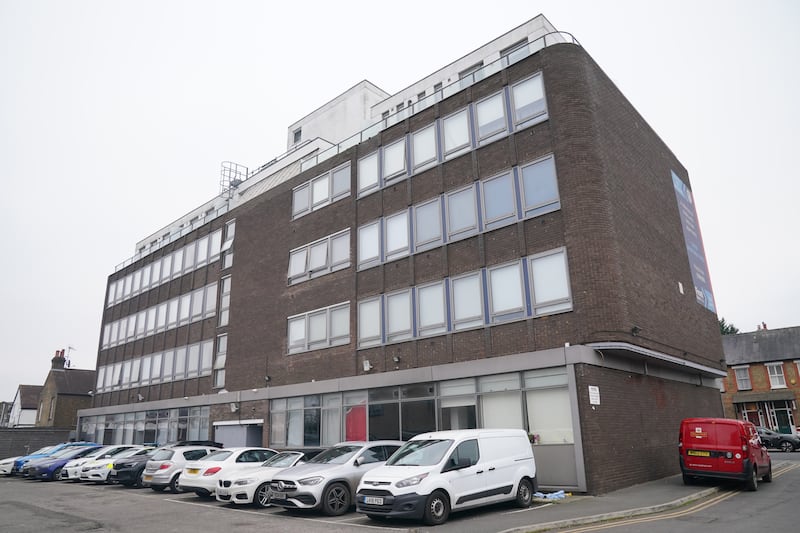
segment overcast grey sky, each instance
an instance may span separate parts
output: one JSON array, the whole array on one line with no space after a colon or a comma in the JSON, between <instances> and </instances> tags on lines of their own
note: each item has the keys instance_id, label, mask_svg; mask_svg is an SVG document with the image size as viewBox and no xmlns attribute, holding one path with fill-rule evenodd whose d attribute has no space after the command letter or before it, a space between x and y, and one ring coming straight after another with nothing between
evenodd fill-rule
<instances>
[{"instance_id":1,"label":"overcast grey sky","mask_svg":"<svg viewBox=\"0 0 800 533\"><path fill-rule=\"evenodd\" d=\"M3 184L0 244L1 339L0 400L12 401L18 384L43 384L54 350L71 346L70 357L77 368L94 368L107 278L117 265L134 254L134 243L218 194L220 162L228 160L255 168L285 151L287 126L365 78L391 94L541 13L561 31L572 32L687 168L696 202L719 315L748 332L764 320L771 329L800 325L800 248L798 244L800 180L795 159L798 146L800 63L800 3L793 0L729 1L582 1L576 0L479 2L466 0L403 5L370 1L220 1L0 0L0 174Z\"/></svg>"}]
</instances>

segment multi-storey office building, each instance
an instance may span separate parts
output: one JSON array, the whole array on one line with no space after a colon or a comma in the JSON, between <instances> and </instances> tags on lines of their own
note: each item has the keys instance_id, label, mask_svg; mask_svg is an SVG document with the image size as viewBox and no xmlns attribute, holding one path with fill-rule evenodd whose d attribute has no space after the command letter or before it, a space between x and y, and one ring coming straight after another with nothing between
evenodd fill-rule
<instances>
[{"instance_id":1,"label":"multi-storey office building","mask_svg":"<svg viewBox=\"0 0 800 533\"><path fill-rule=\"evenodd\" d=\"M228 444L261 443L274 447L322 446L346 439L406 438L426 430L474 427L522 427L531 433L542 485L597 493L676 472L675 435L681 417L722 414L717 378L722 377L722 348L686 170L577 42L539 16L392 96L365 81L288 128L288 152L249 175L234 165L223 165L224 194L137 244L137 255L110 275L98 359L98 378L93 408L82 411L81 433L100 442L141 442L210 437Z\"/></svg>"}]
</instances>

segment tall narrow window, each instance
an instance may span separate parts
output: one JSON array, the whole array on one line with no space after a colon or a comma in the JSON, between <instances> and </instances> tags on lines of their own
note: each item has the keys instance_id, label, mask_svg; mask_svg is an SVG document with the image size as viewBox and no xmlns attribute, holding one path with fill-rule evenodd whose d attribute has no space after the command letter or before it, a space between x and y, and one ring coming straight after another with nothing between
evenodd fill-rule
<instances>
[{"instance_id":1,"label":"tall narrow window","mask_svg":"<svg viewBox=\"0 0 800 533\"><path fill-rule=\"evenodd\" d=\"M358 303L358 343L359 347L373 346L381 343L381 324L382 318L380 298L369 299Z\"/></svg>"},{"instance_id":2,"label":"tall narrow window","mask_svg":"<svg viewBox=\"0 0 800 533\"><path fill-rule=\"evenodd\" d=\"M405 138L383 148L383 174L385 181L397 177L404 177L406 168L405 147Z\"/></svg>"},{"instance_id":3,"label":"tall narrow window","mask_svg":"<svg viewBox=\"0 0 800 533\"><path fill-rule=\"evenodd\" d=\"M477 103L475 107L478 137L481 141L485 141L494 138L496 135L507 132L507 128L505 114L505 106L503 97L503 93L498 93Z\"/></svg>"},{"instance_id":4,"label":"tall narrow window","mask_svg":"<svg viewBox=\"0 0 800 533\"><path fill-rule=\"evenodd\" d=\"M483 312L483 294L480 273L474 273L468 275L452 279L451 284L451 305L453 320L453 328L457 330L483 325L484 323Z\"/></svg>"},{"instance_id":5,"label":"tall narrow window","mask_svg":"<svg viewBox=\"0 0 800 533\"><path fill-rule=\"evenodd\" d=\"M378 151L363 158L358 161L358 191L360 195L378 189L379 185L378 156Z\"/></svg>"},{"instance_id":6,"label":"tall narrow window","mask_svg":"<svg viewBox=\"0 0 800 533\"><path fill-rule=\"evenodd\" d=\"M303 184L303 185L294 189L293 196L292 213L293 217L297 217L306 213L310 210L310 188L308 184Z\"/></svg>"},{"instance_id":7,"label":"tall narrow window","mask_svg":"<svg viewBox=\"0 0 800 533\"><path fill-rule=\"evenodd\" d=\"M484 210L484 224L487 230L515 221L517 217L517 205L514 181L511 173L508 173L486 180L482 182L482 198Z\"/></svg>"},{"instance_id":8,"label":"tall narrow window","mask_svg":"<svg viewBox=\"0 0 800 533\"><path fill-rule=\"evenodd\" d=\"M404 211L385 218L385 235L384 239L385 247L385 261L389 261L408 254L409 250L409 234L408 211Z\"/></svg>"},{"instance_id":9,"label":"tall narrow window","mask_svg":"<svg viewBox=\"0 0 800 533\"><path fill-rule=\"evenodd\" d=\"M551 155L522 168L523 207L526 217L535 216L559 209L560 204L554 159Z\"/></svg>"},{"instance_id":10,"label":"tall narrow window","mask_svg":"<svg viewBox=\"0 0 800 533\"><path fill-rule=\"evenodd\" d=\"M734 371L737 384L737 389L741 391L744 390L751 390L751 383L749 371L749 367L735 367Z\"/></svg>"},{"instance_id":11,"label":"tall narrow window","mask_svg":"<svg viewBox=\"0 0 800 533\"><path fill-rule=\"evenodd\" d=\"M469 149L470 145L469 120L468 110L465 109L447 117L442 120L443 135L443 150L445 159L459 155Z\"/></svg>"},{"instance_id":12,"label":"tall narrow window","mask_svg":"<svg viewBox=\"0 0 800 533\"><path fill-rule=\"evenodd\" d=\"M525 313L525 300L522 279L522 274L519 262L488 269L489 281L489 292L490 312L492 321L496 322L523 317Z\"/></svg>"},{"instance_id":13,"label":"tall narrow window","mask_svg":"<svg viewBox=\"0 0 800 533\"><path fill-rule=\"evenodd\" d=\"M475 201L475 190L472 185L467 188L447 194L447 211L448 235L451 240L469 235L473 233L477 230L477 217Z\"/></svg>"},{"instance_id":14,"label":"tall narrow window","mask_svg":"<svg viewBox=\"0 0 800 533\"><path fill-rule=\"evenodd\" d=\"M385 299L386 333L386 337L388 342L408 339L412 337L411 290L404 290L396 293L386 295Z\"/></svg>"},{"instance_id":15,"label":"tall narrow window","mask_svg":"<svg viewBox=\"0 0 800 533\"><path fill-rule=\"evenodd\" d=\"M442 230L441 201L439 197L433 200L414 207L414 221L415 243L416 248L427 247L438 245L442 243Z\"/></svg>"},{"instance_id":16,"label":"tall narrow window","mask_svg":"<svg viewBox=\"0 0 800 533\"><path fill-rule=\"evenodd\" d=\"M230 305L231 281L231 276L223 277L220 283L221 287L220 294L219 321L218 326L222 327L228 325L229 321Z\"/></svg>"},{"instance_id":17,"label":"tall narrow window","mask_svg":"<svg viewBox=\"0 0 800 533\"><path fill-rule=\"evenodd\" d=\"M535 76L520 82L512 86L511 93L514 123L518 127L522 127L534 122L533 119L542 119L546 117L547 112L541 73Z\"/></svg>"},{"instance_id":18,"label":"tall narrow window","mask_svg":"<svg viewBox=\"0 0 800 533\"><path fill-rule=\"evenodd\" d=\"M380 262L380 220L376 222L360 227L358 231L358 264L359 268L365 268L376 265Z\"/></svg>"},{"instance_id":19,"label":"tall narrow window","mask_svg":"<svg viewBox=\"0 0 800 533\"><path fill-rule=\"evenodd\" d=\"M228 338L227 334L217 336L217 342L216 355L214 363L213 382L215 388L222 388L225 384L225 370Z\"/></svg>"},{"instance_id":20,"label":"tall narrow window","mask_svg":"<svg viewBox=\"0 0 800 533\"><path fill-rule=\"evenodd\" d=\"M435 122L434 124L414 133L412 137L412 144L413 166L415 171L435 162L437 158L436 135Z\"/></svg>"},{"instance_id":21,"label":"tall narrow window","mask_svg":"<svg viewBox=\"0 0 800 533\"><path fill-rule=\"evenodd\" d=\"M445 332L447 328L444 284L442 281L424 286L417 287L417 329L420 336L437 334Z\"/></svg>"},{"instance_id":22,"label":"tall narrow window","mask_svg":"<svg viewBox=\"0 0 800 533\"><path fill-rule=\"evenodd\" d=\"M772 389L782 388L786 388L786 383L782 363L768 363L764 365L766 366L768 372L770 383Z\"/></svg>"},{"instance_id":23,"label":"tall narrow window","mask_svg":"<svg viewBox=\"0 0 800 533\"><path fill-rule=\"evenodd\" d=\"M572 309L572 304L566 255L565 250L561 249L554 252L549 252L531 257L530 262L530 272L532 279L532 295L534 317L568 310Z\"/></svg>"}]
</instances>

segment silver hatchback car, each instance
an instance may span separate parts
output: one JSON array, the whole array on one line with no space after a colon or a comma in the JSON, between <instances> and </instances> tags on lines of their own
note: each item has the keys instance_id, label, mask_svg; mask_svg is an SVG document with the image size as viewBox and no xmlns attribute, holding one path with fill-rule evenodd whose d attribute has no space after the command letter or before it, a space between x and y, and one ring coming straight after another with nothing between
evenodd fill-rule
<instances>
[{"instance_id":1,"label":"silver hatchback car","mask_svg":"<svg viewBox=\"0 0 800 533\"><path fill-rule=\"evenodd\" d=\"M148 486L155 491L163 491L168 486L173 493L179 492L179 475L187 462L199 459L220 448L205 446L174 446L158 449L147 462L143 472L142 481L143 486Z\"/></svg>"},{"instance_id":2,"label":"silver hatchback car","mask_svg":"<svg viewBox=\"0 0 800 533\"><path fill-rule=\"evenodd\" d=\"M354 504L355 491L363 474L383 464L404 442L387 440L366 442L344 442L327 449L304 464L292 467L277 473L270 484L271 496L270 504L290 509L319 509L327 515L334 516L346 513Z\"/></svg>"}]
</instances>

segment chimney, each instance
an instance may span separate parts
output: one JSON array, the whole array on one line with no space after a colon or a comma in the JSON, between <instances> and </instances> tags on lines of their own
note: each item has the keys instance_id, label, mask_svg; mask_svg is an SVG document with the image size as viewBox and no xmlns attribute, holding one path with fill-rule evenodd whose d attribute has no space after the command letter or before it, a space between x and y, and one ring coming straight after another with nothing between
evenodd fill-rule
<instances>
[{"instance_id":1,"label":"chimney","mask_svg":"<svg viewBox=\"0 0 800 533\"><path fill-rule=\"evenodd\" d=\"M64 370L66 360L64 356L64 350L56 350L54 356L51 361L52 365L52 370Z\"/></svg>"}]
</instances>

